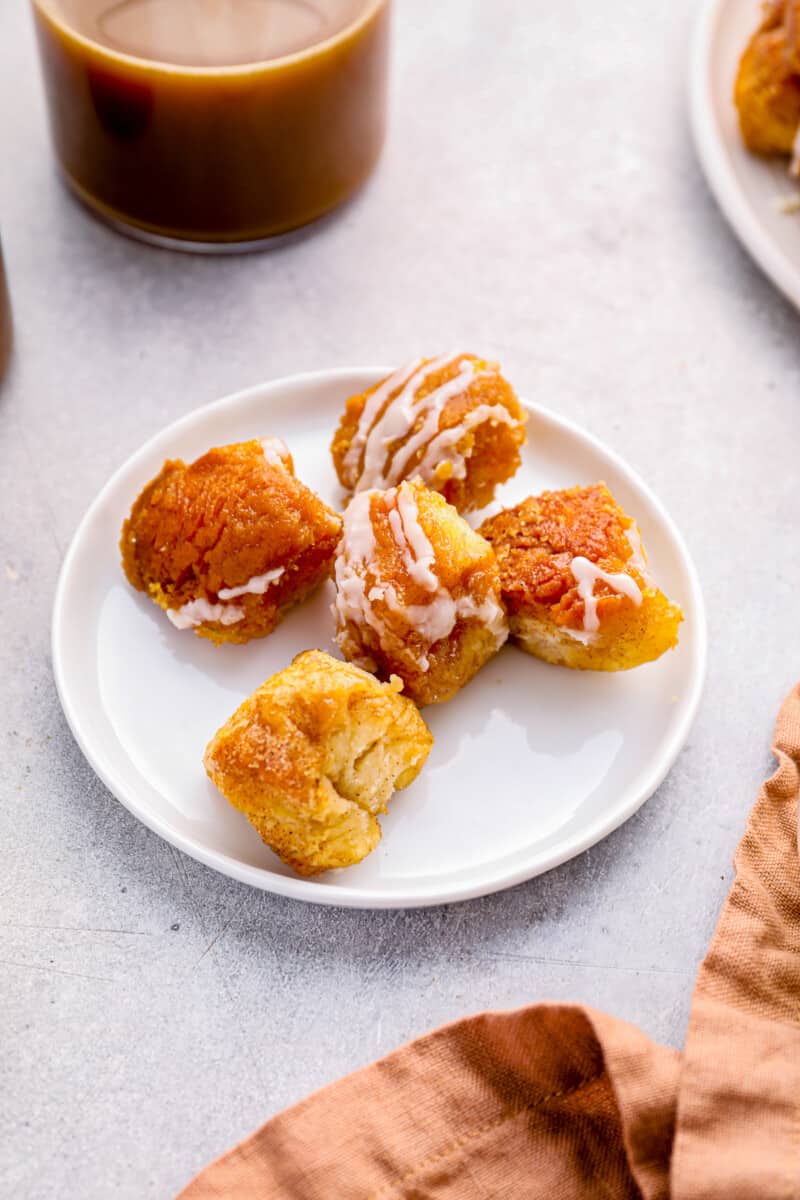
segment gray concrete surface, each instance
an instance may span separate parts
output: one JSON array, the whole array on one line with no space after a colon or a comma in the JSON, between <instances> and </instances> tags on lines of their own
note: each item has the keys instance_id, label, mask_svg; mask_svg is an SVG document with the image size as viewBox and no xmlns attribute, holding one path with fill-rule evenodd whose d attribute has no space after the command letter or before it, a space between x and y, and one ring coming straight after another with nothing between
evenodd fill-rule
<instances>
[{"instance_id":1,"label":"gray concrete surface","mask_svg":"<svg viewBox=\"0 0 800 1200\"><path fill-rule=\"evenodd\" d=\"M2 737L0 914L0 1191L16 1198L170 1197L202 1164L275 1111L432 1026L477 1010L555 998L587 1002L638 1023L659 1040L682 1042L695 972L729 882L732 853L759 782L770 766L769 739L777 706L798 672L796 498L800 347L798 318L751 265L722 223L693 159L683 103L691 0L531 3L527 0L398 0L391 136L377 176L359 200L313 237L268 255L214 262L143 248L104 229L68 200L54 177L28 14L21 0L0 5L0 216L17 322L16 358L0 394L0 733ZM171 851L112 799L84 762L63 721L50 676L48 614L60 560L80 514L114 467L161 425L198 405L258 380L305 368L388 360L454 343L496 353L521 389L612 441L653 484L685 532L703 578L710 616L710 678L699 718L679 763L657 795L620 831L575 861L507 894L432 911L363 913L310 908L246 889Z\"/></svg>"}]
</instances>

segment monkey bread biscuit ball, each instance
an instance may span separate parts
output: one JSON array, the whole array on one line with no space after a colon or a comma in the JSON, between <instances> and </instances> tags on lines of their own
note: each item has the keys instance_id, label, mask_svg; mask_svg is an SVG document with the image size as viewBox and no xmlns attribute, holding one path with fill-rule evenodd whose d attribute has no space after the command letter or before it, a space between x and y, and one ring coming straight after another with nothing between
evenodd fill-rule
<instances>
[{"instance_id":1,"label":"monkey bread biscuit ball","mask_svg":"<svg viewBox=\"0 0 800 1200\"><path fill-rule=\"evenodd\" d=\"M592 486L545 493L499 513L482 524L481 533L492 544L499 564L503 597L513 638L529 653L548 662L573 668L612 671L628 669L656 659L676 645L682 613L655 585L649 573L637 523L622 510L603 483Z\"/></svg>"},{"instance_id":2,"label":"monkey bread biscuit ball","mask_svg":"<svg viewBox=\"0 0 800 1200\"><path fill-rule=\"evenodd\" d=\"M265 438L212 449L189 466L178 460L165 462L158 476L143 489L123 527L120 546L125 574L134 588L149 595L178 629L188 629L215 642L242 642L271 633L289 607L301 601L329 575L341 525L340 518L295 476L291 455L279 438Z\"/></svg>"},{"instance_id":3,"label":"monkey bread biscuit ball","mask_svg":"<svg viewBox=\"0 0 800 1200\"><path fill-rule=\"evenodd\" d=\"M410 785L420 772L434 740L414 705L400 694L400 680L383 683L361 670L316 650L299 654L290 666L267 681L246 700L209 743L204 760L209 777L233 807L244 813L266 844L301 876L356 864L374 849L382 837L377 815L384 812L393 793Z\"/></svg>"},{"instance_id":4,"label":"monkey bread biscuit ball","mask_svg":"<svg viewBox=\"0 0 800 1200\"><path fill-rule=\"evenodd\" d=\"M417 476L462 512L478 509L492 501L496 487L511 477L520 465L520 447L524 444L526 415L512 388L495 365L469 354L456 354L434 359L419 359L394 373L375 387L349 399L330 448L339 480L348 491L383 490Z\"/></svg>"},{"instance_id":5,"label":"monkey bread biscuit ball","mask_svg":"<svg viewBox=\"0 0 800 1200\"><path fill-rule=\"evenodd\" d=\"M755 153L766 156L794 155L794 173L800 173L800 37L800 3L796 0L774 0L764 8L762 22L751 38L740 60L735 86L735 98L742 137L748 149Z\"/></svg>"},{"instance_id":6,"label":"monkey bread biscuit ball","mask_svg":"<svg viewBox=\"0 0 800 1200\"><path fill-rule=\"evenodd\" d=\"M414 480L385 491L370 490L355 495L344 514L343 531L335 562L337 641L346 658L385 679L397 674L403 681L405 694L421 705L449 700L497 651L509 635L500 599L499 572L492 549L441 496Z\"/></svg>"}]
</instances>

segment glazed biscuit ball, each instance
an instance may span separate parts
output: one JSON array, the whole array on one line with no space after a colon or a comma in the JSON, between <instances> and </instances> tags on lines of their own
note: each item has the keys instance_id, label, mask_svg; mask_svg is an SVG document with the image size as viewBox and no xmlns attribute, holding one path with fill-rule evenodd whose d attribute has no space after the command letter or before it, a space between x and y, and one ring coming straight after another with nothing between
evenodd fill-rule
<instances>
[{"instance_id":1,"label":"glazed biscuit ball","mask_svg":"<svg viewBox=\"0 0 800 1200\"><path fill-rule=\"evenodd\" d=\"M463 513L488 505L498 485L510 478L520 466L520 447L524 444L526 415L509 383L504 379L496 365L468 354L457 354L435 359L420 359L405 366L367 392L350 397L331 446L333 461L341 484L352 493L372 489L384 490L417 476Z\"/></svg>"},{"instance_id":2,"label":"glazed biscuit ball","mask_svg":"<svg viewBox=\"0 0 800 1200\"><path fill-rule=\"evenodd\" d=\"M357 494L346 509L342 536L335 562L337 643L347 659L385 679L397 674L403 681L405 694L420 705L442 702L452 697L504 643L509 633L500 600L499 573L492 549L441 496L414 480L383 492L372 490Z\"/></svg>"},{"instance_id":3,"label":"glazed biscuit ball","mask_svg":"<svg viewBox=\"0 0 800 1200\"><path fill-rule=\"evenodd\" d=\"M301 601L329 575L341 525L340 518L294 475L291 456L280 439L266 438L212 449L189 466L178 460L165 462L158 476L143 489L123 527L120 546L125 574L134 588L149 595L178 629L188 629L217 643L241 643L269 634L289 608Z\"/></svg>"},{"instance_id":4,"label":"glazed biscuit ball","mask_svg":"<svg viewBox=\"0 0 800 1200\"><path fill-rule=\"evenodd\" d=\"M682 612L659 591L649 573L638 527L615 501L604 483L543 494L497 514L482 525L481 533L492 544L499 563L503 602L507 610L512 637L529 653L548 662L573 668L609 671L626 670L656 659L677 644Z\"/></svg>"},{"instance_id":5,"label":"glazed biscuit ball","mask_svg":"<svg viewBox=\"0 0 800 1200\"><path fill-rule=\"evenodd\" d=\"M377 816L385 811L393 793L410 785L420 772L434 741L413 703L401 696L399 679L383 684L365 672L316 650L301 653L290 666L272 677L246 700L210 742L203 759L208 775L230 804L246 816L265 843L298 873L305 876L357 864L376 847L382 836Z\"/></svg>"},{"instance_id":6,"label":"glazed biscuit ball","mask_svg":"<svg viewBox=\"0 0 800 1200\"><path fill-rule=\"evenodd\" d=\"M755 153L767 156L792 154L800 125L800 39L798 32L798 7L796 3L778 3L770 6L761 25L751 39L741 58L735 85L735 99L742 136L747 147Z\"/></svg>"}]
</instances>

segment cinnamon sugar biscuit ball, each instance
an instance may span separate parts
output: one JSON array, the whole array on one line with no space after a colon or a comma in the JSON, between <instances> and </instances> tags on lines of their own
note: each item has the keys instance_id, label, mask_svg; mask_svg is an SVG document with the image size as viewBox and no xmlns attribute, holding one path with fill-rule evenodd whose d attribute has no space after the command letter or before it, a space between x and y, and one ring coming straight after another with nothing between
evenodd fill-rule
<instances>
[{"instance_id":1,"label":"cinnamon sugar biscuit ball","mask_svg":"<svg viewBox=\"0 0 800 1200\"><path fill-rule=\"evenodd\" d=\"M768 6L760 26L753 35L740 60L734 94L742 137L749 150L763 156L790 155L800 148L797 142L800 124L800 36L797 1L779 1ZM795 160L800 167L800 153L795 153Z\"/></svg>"},{"instance_id":2,"label":"cinnamon sugar biscuit ball","mask_svg":"<svg viewBox=\"0 0 800 1200\"><path fill-rule=\"evenodd\" d=\"M492 501L496 487L511 477L520 465L520 447L524 444L526 415L509 383L504 379L496 365L469 354L457 354L435 359L417 359L366 392L349 398L330 450L339 479L345 488L355 493L370 489L386 489L417 476L463 513L480 508Z\"/></svg>"},{"instance_id":3,"label":"cinnamon sugar biscuit ball","mask_svg":"<svg viewBox=\"0 0 800 1200\"><path fill-rule=\"evenodd\" d=\"M242 642L269 634L289 608L302 600L329 575L341 525L340 518L295 476L291 456L279 438L265 438L212 449L189 466L178 460L165 462L157 477L143 489L123 527L120 546L125 574L133 587L149 595L178 629L188 629L217 643Z\"/></svg>"},{"instance_id":4,"label":"cinnamon sugar biscuit ball","mask_svg":"<svg viewBox=\"0 0 800 1200\"><path fill-rule=\"evenodd\" d=\"M383 492L372 490L357 494L346 509L342 536L335 561L337 641L346 658L385 679L397 674L403 681L406 695L420 705L445 701L454 695L503 644L509 634L500 598L498 566L491 548L441 496L414 480Z\"/></svg>"},{"instance_id":5,"label":"cinnamon sugar biscuit ball","mask_svg":"<svg viewBox=\"0 0 800 1200\"><path fill-rule=\"evenodd\" d=\"M266 844L302 876L356 864L374 849L382 837L377 815L384 812L393 793L408 786L417 777L432 747L433 737L413 704L402 696L400 680L384 684L362 670L314 650L298 655L290 666L272 677L247 699L211 740L204 757L206 772L232 806L244 813Z\"/></svg>"},{"instance_id":6,"label":"cinnamon sugar biscuit ball","mask_svg":"<svg viewBox=\"0 0 800 1200\"><path fill-rule=\"evenodd\" d=\"M482 524L481 532L494 548L500 568L503 601L508 615L512 637L529 653L548 662L573 668L612 671L628 669L656 659L676 645L682 613L657 587L651 578L636 522L624 512L603 483L592 486L545 493L499 513Z\"/></svg>"}]
</instances>

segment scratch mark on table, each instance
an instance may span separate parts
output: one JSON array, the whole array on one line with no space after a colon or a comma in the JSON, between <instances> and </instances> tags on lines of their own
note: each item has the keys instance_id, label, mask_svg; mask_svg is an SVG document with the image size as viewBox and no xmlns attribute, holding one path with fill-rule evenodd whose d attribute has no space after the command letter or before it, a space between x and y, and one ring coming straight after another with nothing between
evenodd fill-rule
<instances>
[{"instance_id":1,"label":"scratch mark on table","mask_svg":"<svg viewBox=\"0 0 800 1200\"><path fill-rule=\"evenodd\" d=\"M20 962L9 960L0 960L0 965L38 971L50 974L55 974L77 978L89 981L115 984L119 981L110 978L88 975L81 973L68 971L50 966L45 966Z\"/></svg>"},{"instance_id":2,"label":"scratch mark on table","mask_svg":"<svg viewBox=\"0 0 800 1200\"><path fill-rule=\"evenodd\" d=\"M210 941L194 964L196 968L202 960L210 951L230 926L243 907L244 899L242 899L236 906L233 912Z\"/></svg>"},{"instance_id":3,"label":"scratch mark on table","mask_svg":"<svg viewBox=\"0 0 800 1200\"><path fill-rule=\"evenodd\" d=\"M0 929L24 929L48 931L58 931L82 933L153 937L153 933L149 931L75 926L64 926L52 924L22 923L16 922L5 922L0 925Z\"/></svg>"},{"instance_id":4,"label":"scratch mark on table","mask_svg":"<svg viewBox=\"0 0 800 1200\"><path fill-rule=\"evenodd\" d=\"M499 952L492 952L487 956L494 959L502 959L535 964L577 967L637 974L664 975L687 977L694 977L695 972L690 970L654 967L635 966L542 957L530 955Z\"/></svg>"}]
</instances>

